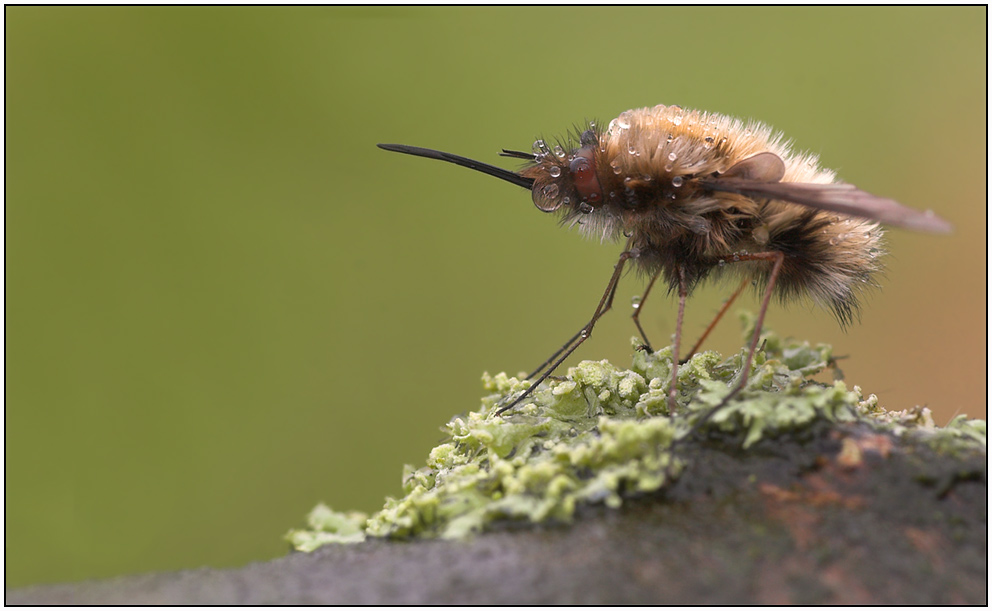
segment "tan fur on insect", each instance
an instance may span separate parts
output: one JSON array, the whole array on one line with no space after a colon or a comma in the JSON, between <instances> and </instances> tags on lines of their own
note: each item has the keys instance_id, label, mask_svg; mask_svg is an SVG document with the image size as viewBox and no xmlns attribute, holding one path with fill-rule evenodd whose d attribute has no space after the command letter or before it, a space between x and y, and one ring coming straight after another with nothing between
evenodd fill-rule
<instances>
[{"instance_id":1,"label":"tan fur on insect","mask_svg":"<svg viewBox=\"0 0 992 611\"><path fill-rule=\"evenodd\" d=\"M579 224L584 235L600 239L628 238L627 249L639 251L638 267L651 276L661 270L671 288L677 286L677 266L683 266L691 286L705 278L730 273L765 280L770 266L764 261L723 264L716 257L748 252L783 251L787 256L775 288L782 300L805 295L834 312L843 325L857 315L859 291L874 284L871 276L879 270L882 230L877 222L814 209L792 203L702 189L692 178L722 173L743 160L763 152L772 152L785 162L785 174L780 182L835 183L835 173L819 167L816 155L793 152L787 141L764 124L673 106L658 106L624 112L598 135L595 165L605 200L592 211L567 204L558 209L564 224ZM551 182L550 167L568 168L561 159L547 155L520 173L535 179L534 193Z\"/></svg>"}]
</instances>

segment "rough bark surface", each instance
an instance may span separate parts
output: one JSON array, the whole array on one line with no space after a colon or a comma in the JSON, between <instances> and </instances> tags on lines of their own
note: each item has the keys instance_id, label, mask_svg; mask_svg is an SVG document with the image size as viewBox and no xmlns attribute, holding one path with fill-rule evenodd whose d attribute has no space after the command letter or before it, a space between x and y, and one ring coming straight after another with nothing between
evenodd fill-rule
<instances>
[{"instance_id":1,"label":"rough bark surface","mask_svg":"<svg viewBox=\"0 0 992 611\"><path fill-rule=\"evenodd\" d=\"M621 508L585 507L571 525L514 525L464 541L372 541L350 546L328 546L310 554L294 553L281 559L230 570L204 569L6 591L8 604L698 604L987 604L987 512L986 453L975 451L956 456L937 453L923 442L905 442L860 425L810 429L803 438L767 439L743 453L736 440L713 440L683 448L690 467L666 493L627 500Z\"/></svg>"}]
</instances>

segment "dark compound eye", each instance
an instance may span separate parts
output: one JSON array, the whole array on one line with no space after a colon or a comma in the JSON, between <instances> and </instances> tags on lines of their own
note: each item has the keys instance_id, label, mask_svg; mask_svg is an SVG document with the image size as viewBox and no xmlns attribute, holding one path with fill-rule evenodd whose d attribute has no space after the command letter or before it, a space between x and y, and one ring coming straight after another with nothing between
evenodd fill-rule
<instances>
[{"instance_id":1,"label":"dark compound eye","mask_svg":"<svg viewBox=\"0 0 992 611\"><path fill-rule=\"evenodd\" d=\"M585 157L581 157L574 158L570 164L570 170L573 180L582 181L588 180L593 170L589 161Z\"/></svg>"},{"instance_id":2,"label":"dark compound eye","mask_svg":"<svg viewBox=\"0 0 992 611\"><path fill-rule=\"evenodd\" d=\"M569 169L572 181L581 198L585 201L596 202L600 200L602 196L601 189L591 158L593 154L592 150L588 148L582 148L570 163Z\"/></svg>"}]
</instances>

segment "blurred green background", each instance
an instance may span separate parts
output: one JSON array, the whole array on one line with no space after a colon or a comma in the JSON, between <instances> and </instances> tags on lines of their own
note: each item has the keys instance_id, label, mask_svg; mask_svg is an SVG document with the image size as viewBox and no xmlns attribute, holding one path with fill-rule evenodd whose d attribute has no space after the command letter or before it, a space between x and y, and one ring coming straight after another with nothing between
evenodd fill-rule
<instances>
[{"instance_id":1,"label":"blurred green background","mask_svg":"<svg viewBox=\"0 0 992 611\"><path fill-rule=\"evenodd\" d=\"M768 323L779 332L834 344L848 378L893 410L928 404L941 424L957 413L985 417L986 257L986 16L984 8L294 8L7 8L6 14L6 586L202 566L234 566L286 553L281 536L321 500L338 509L377 510L386 494L398 495L402 464L422 462L449 416L478 406L481 372L530 370L587 321L620 251L559 229L519 188L453 166L382 152L374 143L397 142L437 148L513 167L495 154L502 147L528 149L535 136L560 134L582 119L608 120L628 108L672 103L767 121L856 185L920 208L933 208L957 226L951 237L892 231L885 288L869 298L861 323L844 333L827 313L804 304L770 310ZM629 300L643 285L633 274L621 284L619 305L576 356L630 362ZM686 341L694 341L730 287L706 287L689 302ZM674 325L674 303L658 291L647 303L644 319L652 337L667 338ZM731 352L742 344L733 318L721 327L707 347Z\"/></svg>"}]
</instances>

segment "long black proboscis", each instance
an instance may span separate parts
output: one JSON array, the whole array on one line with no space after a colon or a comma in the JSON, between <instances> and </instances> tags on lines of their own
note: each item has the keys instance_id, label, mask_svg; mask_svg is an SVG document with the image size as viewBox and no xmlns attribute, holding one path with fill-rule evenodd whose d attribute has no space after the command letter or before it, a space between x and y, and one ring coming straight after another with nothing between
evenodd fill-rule
<instances>
[{"instance_id":1,"label":"long black proboscis","mask_svg":"<svg viewBox=\"0 0 992 611\"><path fill-rule=\"evenodd\" d=\"M445 161L484 173L514 184L529 190L533 187L534 179L525 177L511 171L495 166L456 155L435 150L405 145L391 144L377 144L379 148L389 151Z\"/></svg>"}]
</instances>

